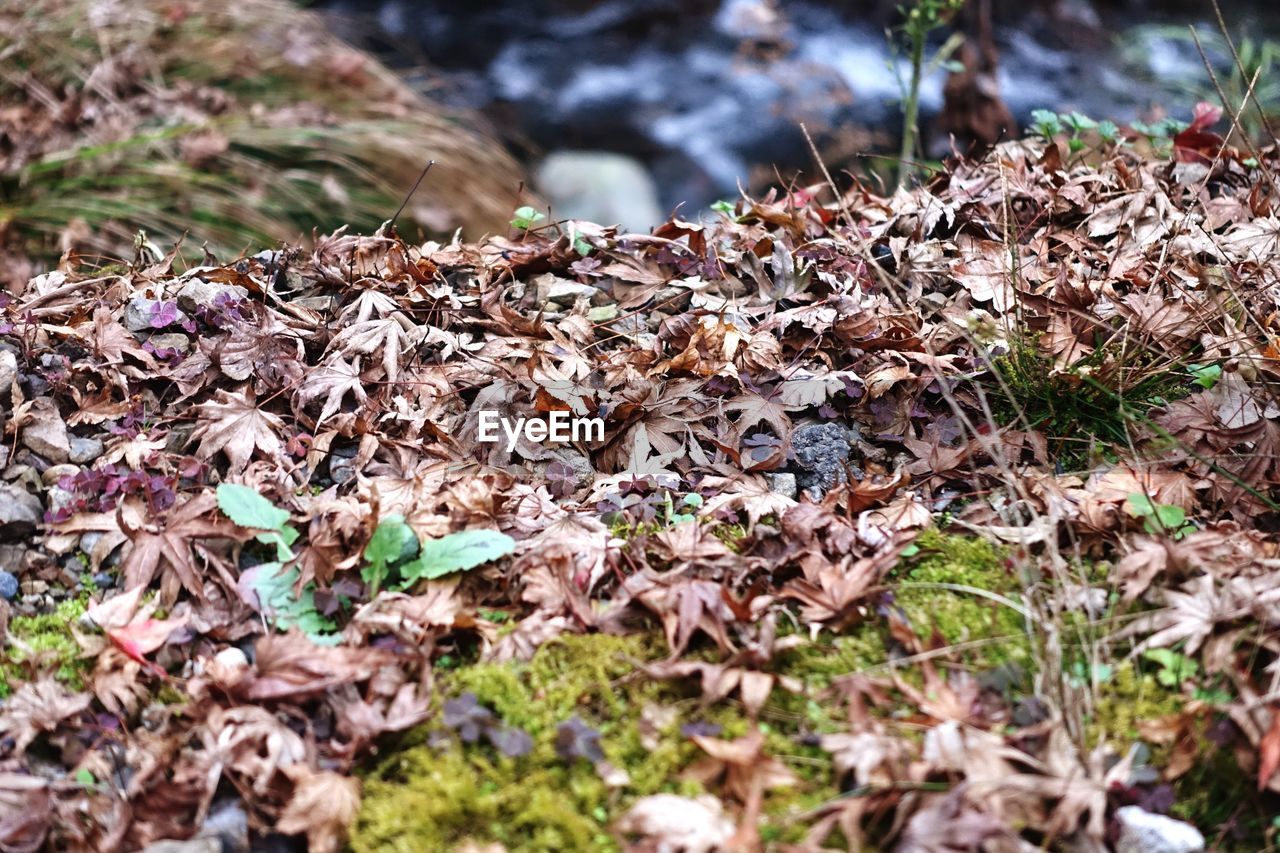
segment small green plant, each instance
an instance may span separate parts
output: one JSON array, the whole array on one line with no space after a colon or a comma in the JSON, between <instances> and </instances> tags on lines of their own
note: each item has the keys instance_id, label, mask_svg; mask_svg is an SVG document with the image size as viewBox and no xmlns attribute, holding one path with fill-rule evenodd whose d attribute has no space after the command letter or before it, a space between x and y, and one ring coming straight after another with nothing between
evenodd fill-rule
<instances>
[{"instance_id":1,"label":"small green plant","mask_svg":"<svg viewBox=\"0 0 1280 853\"><path fill-rule=\"evenodd\" d=\"M1198 677L1200 673L1200 666L1196 660L1169 649L1159 648L1147 650L1142 654L1143 658L1156 664L1161 668L1156 673L1157 682L1166 687L1175 688L1180 686L1188 680Z\"/></svg>"},{"instance_id":2,"label":"small green plant","mask_svg":"<svg viewBox=\"0 0 1280 853\"><path fill-rule=\"evenodd\" d=\"M240 484L223 483L217 489L218 505L223 514L239 526L264 531L257 536L257 541L276 547L277 561L287 562L293 558L292 546L299 536L298 531L288 523L291 517L288 511L276 507L254 489Z\"/></svg>"},{"instance_id":3,"label":"small green plant","mask_svg":"<svg viewBox=\"0 0 1280 853\"><path fill-rule=\"evenodd\" d=\"M1050 142L1060 136L1065 136L1070 153L1077 154L1089 148L1127 144L1121 135L1119 126L1108 120L1095 120L1078 112L1058 113L1049 110L1039 109L1032 112L1032 132ZM1091 143L1091 138L1096 138L1096 144Z\"/></svg>"},{"instance_id":4,"label":"small green plant","mask_svg":"<svg viewBox=\"0 0 1280 853\"><path fill-rule=\"evenodd\" d=\"M494 530L466 530L419 542L416 535L400 514L383 518L363 552L366 563L361 576L370 585L372 596L387 582L395 581L398 589L404 589L423 579L435 579L458 572L467 571L511 553L515 544L512 538Z\"/></svg>"},{"instance_id":5,"label":"small green plant","mask_svg":"<svg viewBox=\"0 0 1280 853\"><path fill-rule=\"evenodd\" d=\"M919 108L920 88L924 77L947 65L950 57L963 41L961 34L954 34L926 63L926 50L930 34L947 24L952 16L964 6L965 0L917 0L909 8L898 7L903 19L898 31L907 53L910 67L909 76L905 81L898 78L902 96L903 127L898 173L898 187L904 186L913 176L919 136Z\"/></svg>"},{"instance_id":6,"label":"small green plant","mask_svg":"<svg viewBox=\"0 0 1280 853\"><path fill-rule=\"evenodd\" d=\"M545 219L545 215L534 208L530 206L522 206L515 211L513 217L510 222L511 226L519 230L527 230L540 220Z\"/></svg>"},{"instance_id":7,"label":"small green plant","mask_svg":"<svg viewBox=\"0 0 1280 853\"><path fill-rule=\"evenodd\" d=\"M250 568L242 574L242 583L256 595L261 612L278 630L287 631L296 627L318 644L336 644L340 638L335 634L336 624L318 612L314 600L315 584L308 584L296 591L300 575L297 567L286 567L294 558L292 546L299 536L298 531L288 523L290 516L286 510L277 507L252 488L241 484L222 483L217 490L218 505L223 514L239 526L260 530L257 541L275 548L276 559Z\"/></svg>"},{"instance_id":8,"label":"small green plant","mask_svg":"<svg viewBox=\"0 0 1280 853\"><path fill-rule=\"evenodd\" d=\"M1195 525L1187 521L1185 510L1178 506L1154 503L1148 495L1141 493L1132 493L1126 496L1130 514L1142 520L1144 531L1152 535L1168 534L1177 541L1196 529Z\"/></svg>"},{"instance_id":9,"label":"small green plant","mask_svg":"<svg viewBox=\"0 0 1280 853\"><path fill-rule=\"evenodd\" d=\"M1212 389L1220 379L1223 371L1220 365L1194 365L1188 365L1188 372L1192 375L1194 384L1206 390Z\"/></svg>"}]
</instances>

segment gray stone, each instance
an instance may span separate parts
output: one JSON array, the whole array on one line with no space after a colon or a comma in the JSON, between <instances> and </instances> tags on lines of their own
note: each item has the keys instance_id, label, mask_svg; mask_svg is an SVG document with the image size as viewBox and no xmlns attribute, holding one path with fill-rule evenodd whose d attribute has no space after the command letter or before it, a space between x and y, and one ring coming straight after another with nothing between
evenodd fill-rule
<instances>
[{"instance_id":1,"label":"gray stone","mask_svg":"<svg viewBox=\"0 0 1280 853\"><path fill-rule=\"evenodd\" d=\"M91 554L94 548L104 537L103 533L95 531L83 533L79 541L79 547L82 552L86 554Z\"/></svg>"},{"instance_id":2,"label":"gray stone","mask_svg":"<svg viewBox=\"0 0 1280 853\"><path fill-rule=\"evenodd\" d=\"M249 830L247 814L237 800L228 800L214 805L197 834L197 838L204 839L212 838L219 840L221 853L247 853L250 849Z\"/></svg>"},{"instance_id":3,"label":"gray stone","mask_svg":"<svg viewBox=\"0 0 1280 853\"><path fill-rule=\"evenodd\" d=\"M772 491L788 498L795 499L798 493L797 477L794 473L786 472L771 472L764 475L765 479Z\"/></svg>"},{"instance_id":4,"label":"gray stone","mask_svg":"<svg viewBox=\"0 0 1280 853\"><path fill-rule=\"evenodd\" d=\"M847 467L851 449L848 430L835 422L802 426L793 432L791 439L791 449L797 472L797 486L816 500L820 500L830 488L846 483L848 479Z\"/></svg>"},{"instance_id":5,"label":"gray stone","mask_svg":"<svg viewBox=\"0 0 1280 853\"><path fill-rule=\"evenodd\" d=\"M4 570L0 570L0 597L7 601L11 601L18 593L20 587L17 578L10 572Z\"/></svg>"},{"instance_id":6,"label":"gray stone","mask_svg":"<svg viewBox=\"0 0 1280 853\"><path fill-rule=\"evenodd\" d=\"M0 539L16 540L27 537L34 533L42 518L43 506L38 497L17 486L10 484L0 484Z\"/></svg>"},{"instance_id":7,"label":"gray stone","mask_svg":"<svg viewBox=\"0 0 1280 853\"><path fill-rule=\"evenodd\" d=\"M545 479L545 472L551 464L560 463L568 467L573 473L575 487L580 488L588 486L594 483L596 472L588 457L572 449L561 447L553 450L537 464L538 475Z\"/></svg>"},{"instance_id":8,"label":"gray stone","mask_svg":"<svg viewBox=\"0 0 1280 853\"><path fill-rule=\"evenodd\" d=\"M46 494L46 502L47 510L54 513L66 508L70 508L74 506L78 500L75 494L58 486L52 486L47 489Z\"/></svg>"},{"instance_id":9,"label":"gray stone","mask_svg":"<svg viewBox=\"0 0 1280 853\"><path fill-rule=\"evenodd\" d=\"M199 278L192 278L186 282L176 295L178 306L187 311L193 312L200 306L212 306L219 296L224 293L237 300L247 299L249 295L248 291L242 286L209 282Z\"/></svg>"},{"instance_id":10,"label":"gray stone","mask_svg":"<svg viewBox=\"0 0 1280 853\"><path fill-rule=\"evenodd\" d=\"M100 457L104 451L104 444L102 440L94 437L85 437L71 436L69 440L69 462L79 465L85 465Z\"/></svg>"},{"instance_id":11,"label":"gray stone","mask_svg":"<svg viewBox=\"0 0 1280 853\"><path fill-rule=\"evenodd\" d=\"M143 332L151 329L151 322L152 310L157 301L141 296L134 297L126 304L122 319L123 324L129 332Z\"/></svg>"},{"instance_id":12,"label":"gray stone","mask_svg":"<svg viewBox=\"0 0 1280 853\"><path fill-rule=\"evenodd\" d=\"M349 481L355 477L356 473L354 465L354 458L350 457L333 455L330 459L329 466L330 478L334 484L341 485Z\"/></svg>"},{"instance_id":13,"label":"gray stone","mask_svg":"<svg viewBox=\"0 0 1280 853\"><path fill-rule=\"evenodd\" d=\"M557 151L548 155L538 169L536 182L556 218L579 219L606 225L619 224L623 231L645 233L665 219L659 203L654 182L642 164L627 156L608 152L588 151Z\"/></svg>"},{"instance_id":14,"label":"gray stone","mask_svg":"<svg viewBox=\"0 0 1280 853\"><path fill-rule=\"evenodd\" d=\"M42 595L48 592L49 588L49 584L42 580L34 579L21 582L20 589L24 595Z\"/></svg>"},{"instance_id":15,"label":"gray stone","mask_svg":"<svg viewBox=\"0 0 1280 853\"><path fill-rule=\"evenodd\" d=\"M597 288L591 285L557 277L550 275L550 280L547 284L546 300L565 307L571 307L579 297L592 298L597 292Z\"/></svg>"},{"instance_id":16,"label":"gray stone","mask_svg":"<svg viewBox=\"0 0 1280 853\"><path fill-rule=\"evenodd\" d=\"M327 312L333 309L335 305L335 301L334 297L328 296L312 296L308 297L302 297L291 300L291 304L314 311L321 313Z\"/></svg>"},{"instance_id":17,"label":"gray stone","mask_svg":"<svg viewBox=\"0 0 1280 853\"><path fill-rule=\"evenodd\" d=\"M1149 812L1137 806L1126 806L1117 810L1115 817L1120 827L1119 837L1116 844L1116 853L1195 853L1205 850L1205 840L1202 834L1189 823Z\"/></svg>"},{"instance_id":18,"label":"gray stone","mask_svg":"<svg viewBox=\"0 0 1280 853\"><path fill-rule=\"evenodd\" d=\"M46 397L33 400L26 420L20 428L22 444L36 454L52 463L64 463L68 461L70 452L69 435L65 424L52 399Z\"/></svg>"}]
</instances>

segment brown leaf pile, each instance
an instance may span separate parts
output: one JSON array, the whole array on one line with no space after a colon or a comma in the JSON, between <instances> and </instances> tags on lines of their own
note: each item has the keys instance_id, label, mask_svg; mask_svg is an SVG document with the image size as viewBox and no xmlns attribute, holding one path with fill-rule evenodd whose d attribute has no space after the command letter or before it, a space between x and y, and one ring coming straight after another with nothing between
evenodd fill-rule
<instances>
[{"instance_id":1,"label":"brown leaf pile","mask_svg":"<svg viewBox=\"0 0 1280 853\"><path fill-rule=\"evenodd\" d=\"M573 222L479 244L409 245L393 234L330 234L315 245L179 271L167 260L117 271L63 268L34 279L4 306L5 489L39 501L46 517L36 541L16 510L4 516L9 563L22 578L74 585L60 558L83 547L94 571L118 563L127 602L97 604L83 644L96 658L86 693L71 693L46 673L18 686L0 713L6 749L0 822L5 848L126 849L191 834L228 789L245 802L253 830L305 833L312 849L335 849L358 806L358 788L346 775L382 734L412 727L430 714L433 660L465 638L488 660L524 659L560 633L661 626L672 658L647 676L699 679L710 697L737 695L754 716L772 689L800 689L761 670L776 650L816 630L882 618L905 656L923 665L920 683L851 673L839 683L849 731L822 739L840 774L873 795L843 799L810 815L809 851L840 833L851 845L871 831L903 850L1024 849L1029 837L1102 850L1109 807L1132 766L1076 750L1050 692L1040 714L1015 721L970 678L933 668L942 650L886 607L886 579L919 530L948 508L959 526L1011 543L1034 582L1020 605L1052 618L1115 586L1137 614L1115 633L1134 650L1176 647L1233 687L1229 710L1261 787L1276 789L1280 596L1276 591L1277 377L1280 261L1274 151L1252 164L1229 152L1209 163L1165 162L1122 152L1098 164L1066 163L1058 149L1015 142L890 199L859 191L824 207L813 190L746 201L714 223L671 222L644 236ZM734 741L696 736L707 757L692 772L742 809L728 822L718 801L645 799L617 829L661 844L663 809L688 850L759 846L753 823L763 791L792 777L755 734ZM246 483L288 512L301 533L294 566L341 632L336 646L270 630L264 605L242 589L252 535L216 512L216 483ZM471 528L500 529L518 542L512 559L370 599L359 556L380 519L399 513L422 539ZM604 441L566 445L476 442L481 410L533 419L558 411L605 421ZM778 474L814 475L796 452L814 424L837 424L852 450L809 492L787 495ZM921 742L874 713L892 692L917 706ZM1132 495L1181 511L1190 529L1162 530L1133 508ZM1084 556L1111 571L1090 590L1066 584L1068 562ZM1034 401L1068 399L1092 399L1065 420ZM718 662L680 658L693 644L718 649ZM188 701L158 706L157 692L178 689ZM79 448L97 439L103 446L85 462ZM500 637L492 612L516 621ZM737 525L732 548L716 531ZM782 618L802 629L780 639Z\"/></svg>"}]
</instances>

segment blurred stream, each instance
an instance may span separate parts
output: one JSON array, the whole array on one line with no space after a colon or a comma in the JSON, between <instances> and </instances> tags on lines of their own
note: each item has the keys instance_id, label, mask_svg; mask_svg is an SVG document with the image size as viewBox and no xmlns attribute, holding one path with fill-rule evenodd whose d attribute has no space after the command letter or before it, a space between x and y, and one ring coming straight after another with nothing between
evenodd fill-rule
<instances>
[{"instance_id":1,"label":"blurred stream","mask_svg":"<svg viewBox=\"0 0 1280 853\"><path fill-rule=\"evenodd\" d=\"M736 187L809 167L809 152L797 124L803 120L835 162L870 146L889 151L898 128L899 71L906 63L891 53L884 36L893 4L802 0L771 5L753 0L537 0L475 4L429 0L326 0L320 7L333 16L339 32L401 66L419 66L435 97L484 112L510 144L534 152L586 150L623 153L642 164L654 182L663 213L682 203L693 210L736 193ZM999 83L1004 100L1024 127L1033 109L1078 110L1094 118L1122 122L1150 115L1166 103L1175 116L1187 117L1196 98L1211 94L1206 74L1185 25L1216 35L1211 9L1171 11L1177 4L1091 3L1086 0L1029 1L996 12L995 37L1000 52ZM1280 37L1280 12L1267 0L1227 3L1231 24L1257 38ZM924 81L923 116L925 127L941 106L944 72ZM933 150L946 150L946 139L933 139Z\"/></svg>"}]
</instances>

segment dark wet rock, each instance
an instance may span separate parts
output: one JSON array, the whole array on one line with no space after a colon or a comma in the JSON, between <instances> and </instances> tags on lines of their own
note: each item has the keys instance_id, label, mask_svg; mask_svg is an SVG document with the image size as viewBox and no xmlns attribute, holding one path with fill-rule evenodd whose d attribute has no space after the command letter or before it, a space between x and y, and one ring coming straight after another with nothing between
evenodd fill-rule
<instances>
[{"instance_id":1,"label":"dark wet rock","mask_svg":"<svg viewBox=\"0 0 1280 853\"><path fill-rule=\"evenodd\" d=\"M793 433L791 439L791 448L798 488L818 501L831 488L846 483L848 479L848 463L852 448L849 431L835 422L802 426Z\"/></svg>"}]
</instances>

